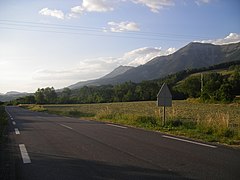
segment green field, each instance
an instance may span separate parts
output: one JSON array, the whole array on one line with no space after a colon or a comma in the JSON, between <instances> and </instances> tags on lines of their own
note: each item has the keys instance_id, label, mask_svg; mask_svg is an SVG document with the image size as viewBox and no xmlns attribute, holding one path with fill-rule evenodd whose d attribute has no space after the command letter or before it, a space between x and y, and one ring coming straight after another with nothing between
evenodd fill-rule
<instances>
[{"instance_id":1,"label":"green field","mask_svg":"<svg viewBox=\"0 0 240 180\"><path fill-rule=\"evenodd\" d=\"M46 111L50 113L58 114L68 116L91 119L101 121L113 122L115 123L137 127L146 129L159 131L172 134L190 137L192 138L210 142L218 142L226 144L236 145L240 145L240 104L235 103L233 104L213 104L199 103L195 101L188 101L173 101L173 106L170 108L166 108L166 113L167 121L166 126L162 127L162 108L156 107L156 102L135 102L113 103L91 104L63 105L45 105L41 106L35 105L27 108L38 111Z\"/></svg>"},{"instance_id":2,"label":"green field","mask_svg":"<svg viewBox=\"0 0 240 180\"><path fill-rule=\"evenodd\" d=\"M4 139L4 135L5 135L7 131L6 127L7 129L8 122L7 118L8 118L6 113L5 110L4 106L0 106L0 145Z\"/></svg>"}]
</instances>

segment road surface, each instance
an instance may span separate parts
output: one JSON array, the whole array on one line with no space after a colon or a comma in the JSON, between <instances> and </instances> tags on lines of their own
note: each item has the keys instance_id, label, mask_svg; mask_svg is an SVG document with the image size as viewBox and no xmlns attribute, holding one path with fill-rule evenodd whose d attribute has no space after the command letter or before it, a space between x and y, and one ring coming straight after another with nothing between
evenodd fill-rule
<instances>
[{"instance_id":1,"label":"road surface","mask_svg":"<svg viewBox=\"0 0 240 180\"><path fill-rule=\"evenodd\" d=\"M185 139L175 137L164 134L111 124L52 115L46 113L34 112L14 106L10 106L5 108L9 115L9 119L11 126L10 136L14 149L13 153L16 158L16 179L37 180L50 179L48 180L94 179L240 179L240 151L225 147L197 142Z\"/></svg>"}]
</instances>

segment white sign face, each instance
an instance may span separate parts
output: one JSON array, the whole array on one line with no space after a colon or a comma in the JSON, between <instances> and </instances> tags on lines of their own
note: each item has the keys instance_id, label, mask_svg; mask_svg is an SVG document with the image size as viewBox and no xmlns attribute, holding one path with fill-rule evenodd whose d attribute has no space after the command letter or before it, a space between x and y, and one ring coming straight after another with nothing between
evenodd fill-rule
<instances>
[{"instance_id":1,"label":"white sign face","mask_svg":"<svg viewBox=\"0 0 240 180\"><path fill-rule=\"evenodd\" d=\"M167 84L164 83L161 88L158 94L157 95L157 105L160 106L171 107L172 105L172 95L167 85Z\"/></svg>"}]
</instances>

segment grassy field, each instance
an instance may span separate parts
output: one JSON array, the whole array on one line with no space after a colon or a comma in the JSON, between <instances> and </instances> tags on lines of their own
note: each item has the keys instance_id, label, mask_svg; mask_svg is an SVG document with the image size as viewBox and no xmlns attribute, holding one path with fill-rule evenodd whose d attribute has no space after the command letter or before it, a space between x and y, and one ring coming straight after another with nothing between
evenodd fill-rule
<instances>
[{"instance_id":1,"label":"grassy field","mask_svg":"<svg viewBox=\"0 0 240 180\"><path fill-rule=\"evenodd\" d=\"M28 108L38 111L48 111L46 112L68 116L92 119L100 121L114 122L115 123L137 127L146 129L159 131L171 134L179 135L210 142L218 142L233 145L240 145L240 104L235 103L233 104L206 104L188 100L190 101L173 101L173 107L169 108L166 108L166 113L167 123L163 128L162 123L162 108L158 108L155 102L135 102L113 103L94 104L60 105L29 106Z\"/></svg>"},{"instance_id":2,"label":"grassy field","mask_svg":"<svg viewBox=\"0 0 240 180\"><path fill-rule=\"evenodd\" d=\"M6 134L6 128L8 124L7 118L7 114L6 114L4 106L0 106L0 144L2 143L4 135L5 132Z\"/></svg>"}]
</instances>

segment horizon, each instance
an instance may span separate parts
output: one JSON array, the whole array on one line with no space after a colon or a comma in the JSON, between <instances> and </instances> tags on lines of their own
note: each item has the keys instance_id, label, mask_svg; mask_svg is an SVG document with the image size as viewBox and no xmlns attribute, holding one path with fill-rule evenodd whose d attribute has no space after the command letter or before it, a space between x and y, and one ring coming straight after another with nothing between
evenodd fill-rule
<instances>
[{"instance_id":1,"label":"horizon","mask_svg":"<svg viewBox=\"0 0 240 180\"><path fill-rule=\"evenodd\" d=\"M20 1L15 0L10 2L0 2L0 36L1 40L0 45L0 65L1 81L0 93L6 93L10 91L25 92L29 92L34 93L38 88L49 87L53 87L59 89L69 86L80 81L84 81L99 78L109 73L121 65L126 66L130 65L135 67L145 63L155 57L170 54L192 42L210 43L219 45L224 44L235 43L240 41L240 23L238 19L240 16L240 2L236 0L230 2L214 0L178 1L174 0L164 1L160 0L154 1L129 0L125 1L119 0L113 1L71 0L67 2L50 2L46 1L36 2L30 2L27 0Z\"/></svg>"}]
</instances>

